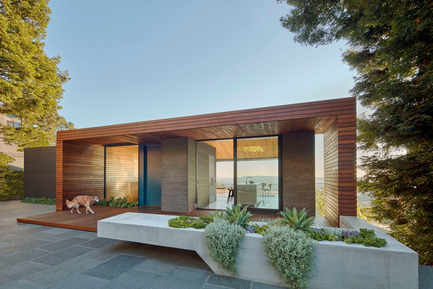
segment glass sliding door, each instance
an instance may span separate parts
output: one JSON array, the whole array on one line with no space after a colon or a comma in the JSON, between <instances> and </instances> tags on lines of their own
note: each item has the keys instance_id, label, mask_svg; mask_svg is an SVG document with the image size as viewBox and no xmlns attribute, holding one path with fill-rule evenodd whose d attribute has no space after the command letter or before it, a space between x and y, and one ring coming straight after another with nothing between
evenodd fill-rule
<instances>
[{"instance_id":1,"label":"glass sliding door","mask_svg":"<svg viewBox=\"0 0 433 289\"><path fill-rule=\"evenodd\" d=\"M208 209L214 209L223 210L231 206L234 202L234 176L233 168L234 164L233 157L233 139L228 140L214 140L198 142L197 145L197 202L199 208Z\"/></svg>"},{"instance_id":2,"label":"glass sliding door","mask_svg":"<svg viewBox=\"0 0 433 289\"><path fill-rule=\"evenodd\" d=\"M130 200L138 200L138 156L139 150L138 145L129 145L125 146L106 146L105 183L105 187L106 199L122 197L126 197Z\"/></svg>"},{"instance_id":3,"label":"glass sliding door","mask_svg":"<svg viewBox=\"0 0 433 289\"><path fill-rule=\"evenodd\" d=\"M237 203L243 205L247 205L251 208L266 209L272 209L276 210L280 209L279 199L279 147L278 136L272 137L244 138L237 139L236 155L237 165L236 175L237 177Z\"/></svg>"}]
</instances>

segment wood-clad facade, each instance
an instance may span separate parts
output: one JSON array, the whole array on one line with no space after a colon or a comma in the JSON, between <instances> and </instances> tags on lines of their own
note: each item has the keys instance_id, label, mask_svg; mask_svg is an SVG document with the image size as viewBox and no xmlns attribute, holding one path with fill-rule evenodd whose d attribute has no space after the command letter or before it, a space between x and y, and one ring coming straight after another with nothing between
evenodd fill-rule
<instances>
[{"instance_id":1,"label":"wood-clad facade","mask_svg":"<svg viewBox=\"0 0 433 289\"><path fill-rule=\"evenodd\" d=\"M339 215L356 216L356 106L355 97L305 103L227 112L133 123L57 132L56 165L57 172L56 179L57 211L65 209L65 199L81 194L91 194L103 197L105 188L105 146L121 144L132 144L146 145L166 143L171 139L189 139L188 149L194 150L194 141L227 139L247 137L274 136L293 133L312 132L325 135L325 172L326 218L334 225L338 225ZM190 175L186 174L185 179L179 180L177 175L165 173L164 168L170 169L170 162L164 161L162 176L164 182L174 181L185 182L185 189L189 195L178 198L191 199ZM194 172L194 163L186 164ZM290 188L290 184L282 184L282 188ZM291 166L283 165L284 170L289 170ZM161 157L166 160L166 154ZM162 197L167 195L162 191ZM162 152L166 151L163 145ZM163 183L163 188L168 186Z\"/></svg>"}]
</instances>

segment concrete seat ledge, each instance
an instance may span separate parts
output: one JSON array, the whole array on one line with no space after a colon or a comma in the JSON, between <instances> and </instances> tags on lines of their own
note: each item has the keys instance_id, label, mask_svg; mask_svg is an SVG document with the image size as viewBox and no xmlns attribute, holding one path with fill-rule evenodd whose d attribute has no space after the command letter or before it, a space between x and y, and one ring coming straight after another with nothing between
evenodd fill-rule
<instances>
[{"instance_id":1,"label":"concrete seat ledge","mask_svg":"<svg viewBox=\"0 0 433 289\"><path fill-rule=\"evenodd\" d=\"M308 288L312 289L343 288L418 288L418 254L379 230L375 233L382 238L386 238L388 245L381 248L366 247L362 245L348 245L343 242L314 241L314 264L313 275L308 284ZM98 221L98 237L149 244L195 251L217 275L234 276L221 268L210 256L206 245L204 229L187 228L183 229L172 228L168 226L168 220L178 216L138 213L126 213ZM237 260L238 278L275 285L286 286L276 271L268 262L261 235L257 234L246 233L240 247ZM341 222L344 227L354 229L375 227L356 217L341 217Z\"/></svg>"}]
</instances>

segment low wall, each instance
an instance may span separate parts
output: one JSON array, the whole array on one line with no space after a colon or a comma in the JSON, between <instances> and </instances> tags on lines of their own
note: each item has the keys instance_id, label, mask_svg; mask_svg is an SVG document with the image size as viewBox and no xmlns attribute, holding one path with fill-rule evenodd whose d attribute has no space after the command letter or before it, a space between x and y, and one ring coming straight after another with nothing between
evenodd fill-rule
<instances>
[{"instance_id":1,"label":"low wall","mask_svg":"<svg viewBox=\"0 0 433 289\"><path fill-rule=\"evenodd\" d=\"M355 288L418 288L418 257L416 253L390 237L377 233L381 237L386 237L389 245L382 248L371 248L356 244L348 245L343 242L322 241L314 243L315 267L308 288L314 289ZM205 242L204 229L199 230L190 228L182 229L170 228L167 220L177 216L135 213L126 213L98 221L98 237L137 242L156 245L196 251L200 256L216 274L232 276L218 266L210 256ZM261 235L246 233L240 248L237 264L239 278L276 285L286 285L267 261ZM347 228L360 225L365 229L369 223L364 224L355 217L341 218Z\"/></svg>"}]
</instances>

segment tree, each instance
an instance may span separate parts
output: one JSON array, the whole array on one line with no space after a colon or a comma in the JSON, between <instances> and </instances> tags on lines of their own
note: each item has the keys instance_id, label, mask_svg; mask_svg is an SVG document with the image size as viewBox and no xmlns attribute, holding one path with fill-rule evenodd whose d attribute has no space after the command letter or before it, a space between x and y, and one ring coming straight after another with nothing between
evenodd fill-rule
<instances>
[{"instance_id":1,"label":"tree","mask_svg":"<svg viewBox=\"0 0 433 289\"><path fill-rule=\"evenodd\" d=\"M62 85L68 80L68 71L60 71L58 67L60 56L50 58L45 54L44 49L45 30L49 21L50 10L48 6L48 1L42 0L13 1L9 0L0 0L0 105L0 113L17 116L21 121L19 129L7 126L0 126L0 129L5 141L9 143L15 143L21 148L51 145L55 142L57 130L73 128L73 124L66 121L58 112L61 108L59 104L63 93Z\"/></svg>"},{"instance_id":2,"label":"tree","mask_svg":"<svg viewBox=\"0 0 433 289\"><path fill-rule=\"evenodd\" d=\"M295 33L295 41L305 45L324 45L341 40L346 40L350 48L343 53L343 58L358 74L355 85L351 92L365 106L371 109L372 113L361 117L358 122L358 138L361 149L367 152L361 163L367 174L359 184L359 190L372 197L372 211L376 219L389 224L395 237L419 253L420 263L433 264L433 258L433 170L433 14L433 2L424 0L383 1L367 0L286 0L291 7L289 13L280 19L282 26Z\"/></svg>"}]
</instances>

